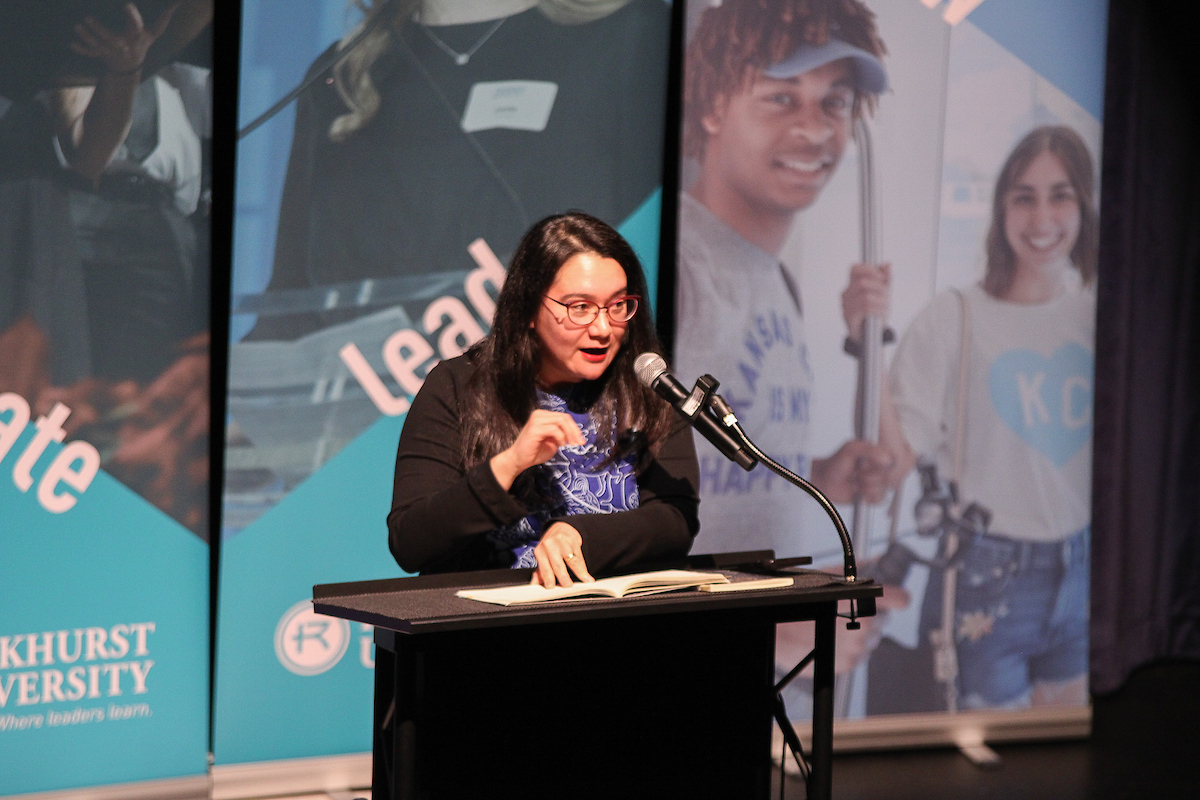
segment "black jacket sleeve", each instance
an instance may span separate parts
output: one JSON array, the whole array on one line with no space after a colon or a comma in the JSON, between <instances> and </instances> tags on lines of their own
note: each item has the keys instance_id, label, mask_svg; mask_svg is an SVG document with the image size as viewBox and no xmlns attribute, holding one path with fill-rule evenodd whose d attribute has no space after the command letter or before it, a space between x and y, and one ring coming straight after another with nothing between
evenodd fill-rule
<instances>
[{"instance_id":1,"label":"black jacket sleeve","mask_svg":"<svg viewBox=\"0 0 1200 800\"><path fill-rule=\"evenodd\" d=\"M461 402L472 368L466 356L443 362L431 370L408 413L398 447L392 508L388 516L389 548L403 570L426 573L491 568L505 565L485 535L499 526L513 524L531 511L511 493L501 488L487 462L466 470L461 453ZM583 557L592 573L644 560L661 559L685 555L698 528L697 505L698 466L689 428L674 431L657 458L638 476L640 508L612 514L575 515L558 519L573 525L583 537ZM529 470L514 482L515 491L533 476Z\"/></svg>"},{"instance_id":2,"label":"black jacket sleeve","mask_svg":"<svg viewBox=\"0 0 1200 800\"><path fill-rule=\"evenodd\" d=\"M430 371L407 416L400 437L395 471L392 509L388 516L389 547L401 568L409 572L438 572L487 568L501 565L489 562L484 535L499 526L513 523L530 512L525 505L499 486L487 462L466 471L461 452L461 399L471 367L464 356L441 363Z\"/></svg>"}]
</instances>

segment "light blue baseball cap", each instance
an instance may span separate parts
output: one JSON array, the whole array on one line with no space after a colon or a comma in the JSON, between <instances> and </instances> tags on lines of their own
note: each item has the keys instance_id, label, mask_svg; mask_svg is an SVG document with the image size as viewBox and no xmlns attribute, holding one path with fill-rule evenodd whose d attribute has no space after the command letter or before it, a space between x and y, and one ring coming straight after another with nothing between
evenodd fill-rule
<instances>
[{"instance_id":1,"label":"light blue baseball cap","mask_svg":"<svg viewBox=\"0 0 1200 800\"><path fill-rule=\"evenodd\" d=\"M878 95L888 89L888 80L886 71L878 56L841 40L831 37L824 45L801 44L795 51L781 61L767 68L763 74L769 78L785 80L840 59L850 58L854 67L857 90Z\"/></svg>"}]
</instances>

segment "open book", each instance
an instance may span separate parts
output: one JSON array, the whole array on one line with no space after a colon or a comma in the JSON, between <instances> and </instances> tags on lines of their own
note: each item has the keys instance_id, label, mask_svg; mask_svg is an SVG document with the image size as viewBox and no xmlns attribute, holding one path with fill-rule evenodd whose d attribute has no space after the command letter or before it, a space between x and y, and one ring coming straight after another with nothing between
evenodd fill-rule
<instances>
[{"instance_id":1,"label":"open book","mask_svg":"<svg viewBox=\"0 0 1200 800\"><path fill-rule=\"evenodd\" d=\"M592 582L577 582L567 588L559 586L548 589L540 585L526 584L488 589L470 589L457 591L456 596L505 606L568 599L591 597L607 597L616 598L652 594L708 585L729 583L728 578L722 574L679 570L658 571L613 577Z\"/></svg>"}]
</instances>

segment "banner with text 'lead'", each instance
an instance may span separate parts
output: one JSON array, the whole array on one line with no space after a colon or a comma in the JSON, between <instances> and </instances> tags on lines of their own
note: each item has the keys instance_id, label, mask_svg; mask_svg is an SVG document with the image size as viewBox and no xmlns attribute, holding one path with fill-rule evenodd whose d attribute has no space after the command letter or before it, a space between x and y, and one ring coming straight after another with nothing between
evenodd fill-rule
<instances>
[{"instance_id":1,"label":"banner with text 'lead'","mask_svg":"<svg viewBox=\"0 0 1200 800\"><path fill-rule=\"evenodd\" d=\"M313 79L294 103L241 140L239 151L214 740L216 764L363 752L371 746L372 632L369 627L314 615L310 601L312 584L398 576L385 539L397 439L410 402L436 361L458 355L485 335L508 259L524 231L546 215L578 208L618 226L640 255L652 284L656 275L670 6L662 0L532 3L510 16L457 19L452 6L427 16L420 2L368 3L322 0L284 3L248 0L242 4L241 123L247 124L308 75ZM319 73L322 57L363 30L370 28L339 68Z\"/></svg>"}]
</instances>

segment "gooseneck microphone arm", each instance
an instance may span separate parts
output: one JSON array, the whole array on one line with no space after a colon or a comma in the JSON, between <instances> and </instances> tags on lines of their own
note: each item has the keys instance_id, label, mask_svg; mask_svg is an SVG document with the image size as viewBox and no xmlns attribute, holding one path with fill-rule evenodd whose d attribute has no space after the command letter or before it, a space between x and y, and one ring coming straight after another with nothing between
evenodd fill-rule
<instances>
[{"instance_id":1,"label":"gooseneck microphone arm","mask_svg":"<svg viewBox=\"0 0 1200 800\"><path fill-rule=\"evenodd\" d=\"M754 457L769 469L790 483L800 488L816 500L832 521L841 541L844 560L844 577L847 582L854 582L856 578L856 562L852 542L843 520L836 508L823 493L808 481L777 462L755 445L742 428L732 409L721 396L713 394L712 399L712 406L726 428L734 432L739 440Z\"/></svg>"},{"instance_id":2,"label":"gooseneck microphone arm","mask_svg":"<svg viewBox=\"0 0 1200 800\"><path fill-rule=\"evenodd\" d=\"M742 428L729 404L714 392L720 383L710 375L701 376L689 394L672 374L664 359L656 353L646 352L637 357L634 368L640 382L664 398L728 458L749 471L760 462L785 480L803 490L818 502L834 524L842 544L844 559L844 576L847 583L856 581L856 564L851 538L837 510L824 494L809 482L772 459L753 443Z\"/></svg>"}]
</instances>

